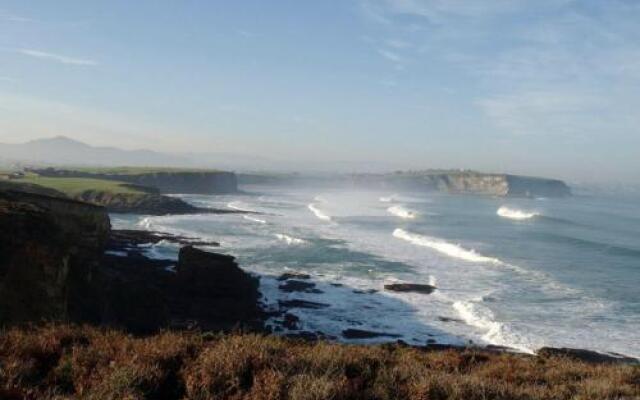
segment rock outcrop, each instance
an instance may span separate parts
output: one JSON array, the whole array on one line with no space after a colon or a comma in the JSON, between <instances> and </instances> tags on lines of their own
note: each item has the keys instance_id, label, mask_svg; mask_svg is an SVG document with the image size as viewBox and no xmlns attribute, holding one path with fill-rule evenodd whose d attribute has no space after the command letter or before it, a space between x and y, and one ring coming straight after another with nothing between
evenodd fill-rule
<instances>
[{"instance_id":1,"label":"rock outcrop","mask_svg":"<svg viewBox=\"0 0 640 400\"><path fill-rule=\"evenodd\" d=\"M163 240L179 243L193 243L212 246L214 242L196 242L189 238L164 234L153 235L147 232L121 231L111 232L108 214L105 208L73 200L12 191L0 191L0 326L47 320L92 323L123 328L130 332L144 334L167 328L194 328L217 331L229 331L235 328L261 330L263 317L259 304L258 280L240 269L233 257L199 250L189 245L181 249L178 262L171 260L157 260L144 257L141 244Z\"/></svg>"},{"instance_id":2,"label":"rock outcrop","mask_svg":"<svg viewBox=\"0 0 640 400\"><path fill-rule=\"evenodd\" d=\"M0 282L0 323L7 324L45 319L58 320L83 320L97 314L97 301L91 294L102 253L109 237L110 225L107 211L103 208L72 200L27 193L0 191Z\"/></svg>"},{"instance_id":3,"label":"rock outcrop","mask_svg":"<svg viewBox=\"0 0 640 400\"><path fill-rule=\"evenodd\" d=\"M153 215L184 214L189 214L210 211L193 206L178 198L148 193L116 193L105 191L87 190L75 197L78 200L106 207L110 212L117 213L135 213Z\"/></svg>"}]
</instances>

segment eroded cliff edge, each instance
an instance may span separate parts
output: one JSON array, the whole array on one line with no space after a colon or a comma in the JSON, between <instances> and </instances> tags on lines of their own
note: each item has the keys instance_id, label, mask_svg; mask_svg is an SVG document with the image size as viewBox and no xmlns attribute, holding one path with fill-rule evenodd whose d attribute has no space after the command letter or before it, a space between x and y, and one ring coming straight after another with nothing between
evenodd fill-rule
<instances>
[{"instance_id":1,"label":"eroded cliff edge","mask_svg":"<svg viewBox=\"0 0 640 400\"><path fill-rule=\"evenodd\" d=\"M69 199L50 197L37 194L0 190L0 320L0 325L5 326L29 322L52 321L80 322L119 327L135 333L150 333L167 328L197 328L216 331L227 331L240 327L251 330L262 330L262 322L257 279L240 269L233 257L202 251L190 246L183 247L176 266L146 258L139 253L105 254L105 250L116 241L126 247L128 239L111 231L109 218L105 208Z\"/></svg>"}]
</instances>

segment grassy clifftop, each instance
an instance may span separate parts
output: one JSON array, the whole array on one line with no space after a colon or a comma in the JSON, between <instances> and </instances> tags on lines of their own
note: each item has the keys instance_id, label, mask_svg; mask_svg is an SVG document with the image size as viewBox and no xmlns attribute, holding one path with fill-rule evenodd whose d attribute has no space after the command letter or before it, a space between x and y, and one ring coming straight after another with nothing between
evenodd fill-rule
<instances>
[{"instance_id":1,"label":"grassy clifftop","mask_svg":"<svg viewBox=\"0 0 640 400\"><path fill-rule=\"evenodd\" d=\"M56 190L65 194L72 198L77 196L88 190L102 191L106 192L126 194L142 194L147 193L141 189L122 182L108 180L85 178L68 178L46 177L33 174L20 179L13 180L12 182L33 184Z\"/></svg>"},{"instance_id":2,"label":"grassy clifftop","mask_svg":"<svg viewBox=\"0 0 640 400\"><path fill-rule=\"evenodd\" d=\"M430 351L396 345L358 346L319 342L311 343L270 336L246 335L223 336L168 332L145 338L136 338L114 331L64 326L48 326L36 329L16 328L0 334L0 398L9 399L33 398L44 399L84 398L107 399L315 399L457 399L461 400L514 399L530 400L545 399L640 399L640 366L589 364L560 357L537 357L472 350L442 350Z\"/></svg>"}]
</instances>

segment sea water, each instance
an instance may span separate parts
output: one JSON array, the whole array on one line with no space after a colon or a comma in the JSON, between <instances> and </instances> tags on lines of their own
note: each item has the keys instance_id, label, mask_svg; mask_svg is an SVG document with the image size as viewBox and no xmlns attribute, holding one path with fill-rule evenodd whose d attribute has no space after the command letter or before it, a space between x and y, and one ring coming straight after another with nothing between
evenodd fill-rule
<instances>
[{"instance_id":1,"label":"sea water","mask_svg":"<svg viewBox=\"0 0 640 400\"><path fill-rule=\"evenodd\" d=\"M276 309L280 300L302 299L331 305L319 310L293 309L307 331L317 331L340 338L342 330L352 328L395 334L410 343L423 344L429 341L458 344L470 343L502 345L530 353L543 346L583 348L640 357L640 203L638 199L609 196L581 195L559 199L512 199L420 193L385 193L254 186L245 188L249 194L222 196L182 195L183 199L197 206L249 211L253 214L207 214L153 217L113 215L114 226L155 230L221 242L221 247L214 250L235 255L243 268L260 275L264 305ZM292 271L310 274L322 293L285 293L278 290L277 275ZM385 292L384 285L393 282L429 283L439 288L431 294ZM162 242L149 248L150 256L175 258L179 247Z\"/></svg>"}]
</instances>

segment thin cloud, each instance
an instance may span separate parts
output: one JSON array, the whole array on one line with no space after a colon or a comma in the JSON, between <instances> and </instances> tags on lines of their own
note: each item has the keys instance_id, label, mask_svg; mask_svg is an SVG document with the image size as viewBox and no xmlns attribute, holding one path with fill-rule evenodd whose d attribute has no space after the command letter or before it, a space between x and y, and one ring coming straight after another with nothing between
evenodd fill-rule
<instances>
[{"instance_id":1,"label":"thin cloud","mask_svg":"<svg viewBox=\"0 0 640 400\"><path fill-rule=\"evenodd\" d=\"M378 49L378 53L385 58L396 63L401 63L405 61L403 57L394 52L382 49Z\"/></svg>"},{"instance_id":2,"label":"thin cloud","mask_svg":"<svg viewBox=\"0 0 640 400\"><path fill-rule=\"evenodd\" d=\"M1 10L0 11L0 20L12 22L17 22L21 23L28 22L33 22L33 19L17 15Z\"/></svg>"},{"instance_id":3,"label":"thin cloud","mask_svg":"<svg viewBox=\"0 0 640 400\"><path fill-rule=\"evenodd\" d=\"M17 52L24 55L36 58L48 60L53 61L64 64L72 65L89 66L95 66L99 64L94 60L71 57L66 56L32 49L19 49Z\"/></svg>"}]
</instances>

